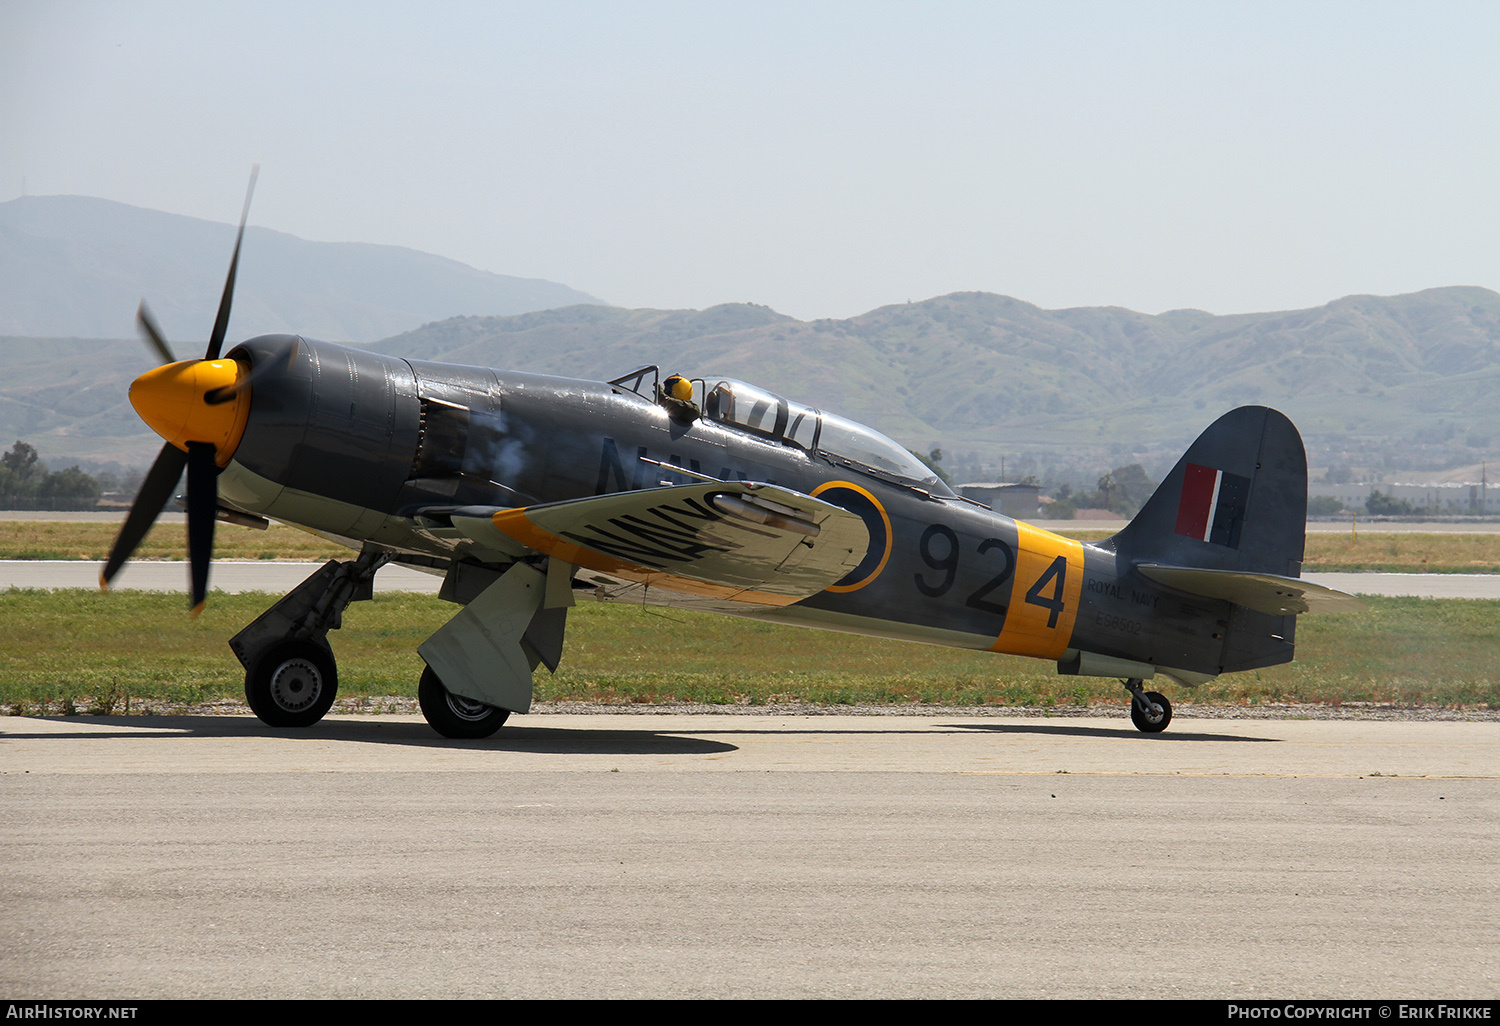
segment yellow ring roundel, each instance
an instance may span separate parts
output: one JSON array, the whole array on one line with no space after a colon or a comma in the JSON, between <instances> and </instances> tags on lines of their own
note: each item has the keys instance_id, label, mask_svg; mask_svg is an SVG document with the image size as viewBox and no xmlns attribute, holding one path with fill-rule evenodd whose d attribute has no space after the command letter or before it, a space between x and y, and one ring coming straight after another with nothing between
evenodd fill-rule
<instances>
[{"instance_id":1,"label":"yellow ring roundel","mask_svg":"<svg viewBox=\"0 0 1500 1026\"><path fill-rule=\"evenodd\" d=\"M854 483L845 481L829 481L811 491L812 496L855 513L861 517L870 533L871 543L865 559L852 571L837 583L828 587L826 592L843 593L859 590L874 581L884 569L889 559L893 544L893 532L889 516L877 498L868 490Z\"/></svg>"}]
</instances>

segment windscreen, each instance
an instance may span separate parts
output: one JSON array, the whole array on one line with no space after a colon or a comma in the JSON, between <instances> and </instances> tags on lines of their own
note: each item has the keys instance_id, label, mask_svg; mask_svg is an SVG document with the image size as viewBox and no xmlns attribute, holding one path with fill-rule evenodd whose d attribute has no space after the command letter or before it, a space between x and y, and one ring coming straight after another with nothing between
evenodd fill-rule
<instances>
[{"instance_id":1,"label":"windscreen","mask_svg":"<svg viewBox=\"0 0 1500 1026\"><path fill-rule=\"evenodd\" d=\"M923 462L896 442L866 426L833 414L824 413L819 451L830 457L841 457L904 483L913 484L936 495L953 496L951 489Z\"/></svg>"}]
</instances>

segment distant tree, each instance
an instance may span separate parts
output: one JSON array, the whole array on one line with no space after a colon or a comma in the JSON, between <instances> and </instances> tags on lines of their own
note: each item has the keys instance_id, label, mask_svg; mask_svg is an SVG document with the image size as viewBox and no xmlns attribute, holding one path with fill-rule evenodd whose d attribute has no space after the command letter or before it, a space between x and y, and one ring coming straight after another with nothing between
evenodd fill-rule
<instances>
[{"instance_id":1,"label":"distant tree","mask_svg":"<svg viewBox=\"0 0 1500 1026\"><path fill-rule=\"evenodd\" d=\"M74 465L62 471L48 474L42 483L39 492L40 498L59 503L77 503L81 505L91 505L97 502L102 493L101 485L91 476L81 471L80 466Z\"/></svg>"},{"instance_id":2,"label":"distant tree","mask_svg":"<svg viewBox=\"0 0 1500 1026\"><path fill-rule=\"evenodd\" d=\"M1342 502L1336 498L1329 496L1320 496L1308 499L1307 510L1308 515L1332 515L1342 511L1344 507Z\"/></svg>"},{"instance_id":3,"label":"distant tree","mask_svg":"<svg viewBox=\"0 0 1500 1026\"><path fill-rule=\"evenodd\" d=\"M40 485L40 475L45 473L45 465L39 464L37 450L28 444L18 440L10 450L0 456L0 502L12 505L24 504L35 499Z\"/></svg>"},{"instance_id":4,"label":"distant tree","mask_svg":"<svg viewBox=\"0 0 1500 1026\"><path fill-rule=\"evenodd\" d=\"M951 484L951 478L940 466L943 456L942 449L934 447L926 456L914 450L907 450L935 473L937 477L946 484Z\"/></svg>"},{"instance_id":5,"label":"distant tree","mask_svg":"<svg viewBox=\"0 0 1500 1026\"><path fill-rule=\"evenodd\" d=\"M1077 508L1096 508L1105 509L1132 518L1155 490L1156 484L1151 481L1139 463L1115 468L1098 479L1096 492L1080 492L1071 497ZM1066 498L1059 492L1059 498Z\"/></svg>"},{"instance_id":6,"label":"distant tree","mask_svg":"<svg viewBox=\"0 0 1500 1026\"><path fill-rule=\"evenodd\" d=\"M1157 484L1151 480L1139 463L1116 468L1111 473L1117 493L1115 505L1110 507L1120 512L1127 512L1133 515L1147 500L1155 490Z\"/></svg>"},{"instance_id":7,"label":"distant tree","mask_svg":"<svg viewBox=\"0 0 1500 1026\"><path fill-rule=\"evenodd\" d=\"M1419 511L1408 502L1385 494L1373 489L1365 504L1367 511L1372 515L1410 515Z\"/></svg>"},{"instance_id":8,"label":"distant tree","mask_svg":"<svg viewBox=\"0 0 1500 1026\"><path fill-rule=\"evenodd\" d=\"M1097 481L1097 491L1100 507L1106 509L1112 509L1117 491L1112 473L1106 473Z\"/></svg>"},{"instance_id":9,"label":"distant tree","mask_svg":"<svg viewBox=\"0 0 1500 1026\"><path fill-rule=\"evenodd\" d=\"M24 477L33 472L38 459L38 452L34 447L18 439L11 449L4 454L0 456L0 463L18 477Z\"/></svg>"},{"instance_id":10,"label":"distant tree","mask_svg":"<svg viewBox=\"0 0 1500 1026\"><path fill-rule=\"evenodd\" d=\"M1044 506L1043 511L1048 519L1067 520L1075 519L1078 507L1071 501L1067 499L1058 499L1053 502Z\"/></svg>"},{"instance_id":11,"label":"distant tree","mask_svg":"<svg viewBox=\"0 0 1500 1026\"><path fill-rule=\"evenodd\" d=\"M24 442L18 440L11 449L0 456L0 506L35 509L39 507L62 508L85 508L96 504L102 492L98 482L75 465L61 472L49 473L45 464L39 461L37 449Z\"/></svg>"}]
</instances>

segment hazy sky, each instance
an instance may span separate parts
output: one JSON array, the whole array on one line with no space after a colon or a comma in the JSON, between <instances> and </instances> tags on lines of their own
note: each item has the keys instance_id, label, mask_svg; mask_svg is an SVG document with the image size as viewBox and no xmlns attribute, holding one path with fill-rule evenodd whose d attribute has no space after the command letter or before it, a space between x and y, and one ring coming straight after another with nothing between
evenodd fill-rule
<instances>
[{"instance_id":1,"label":"hazy sky","mask_svg":"<svg viewBox=\"0 0 1500 1026\"><path fill-rule=\"evenodd\" d=\"M1004 293L1047 307L1117 305L1152 313L1189 306L1224 313L1310 307L1350 293L1394 294L1453 284L1500 286L1500 2L952 2L393 2L91 2L0 0L0 196L83 194L220 221L237 220L251 163L263 164L250 222L315 240L393 243L448 256L493 272L557 280L624 307L701 307L728 301L754 301L801 318L852 316L878 306L968 289Z\"/></svg>"}]
</instances>

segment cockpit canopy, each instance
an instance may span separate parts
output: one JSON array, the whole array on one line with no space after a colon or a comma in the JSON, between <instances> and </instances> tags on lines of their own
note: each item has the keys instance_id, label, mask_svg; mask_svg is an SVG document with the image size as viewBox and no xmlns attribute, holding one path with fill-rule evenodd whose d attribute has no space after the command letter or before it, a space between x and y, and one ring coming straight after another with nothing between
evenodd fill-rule
<instances>
[{"instance_id":1,"label":"cockpit canopy","mask_svg":"<svg viewBox=\"0 0 1500 1026\"><path fill-rule=\"evenodd\" d=\"M754 385L733 379L709 379L695 383L695 394L699 386L709 381L715 382L702 399L702 409L707 418L728 426L757 434L811 451L816 451L821 433L822 417L818 410L791 401Z\"/></svg>"},{"instance_id":2,"label":"cockpit canopy","mask_svg":"<svg viewBox=\"0 0 1500 1026\"><path fill-rule=\"evenodd\" d=\"M726 427L800 449L834 464L874 477L947 497L955 497L951 489L920 459L888 437L860 423L785 398L756 385L736 379L709 376L692 379L693 401L704 417ZM647 375L657 371L653 366L612 381L644 396Z\"/></svg>"}]
</instances>

